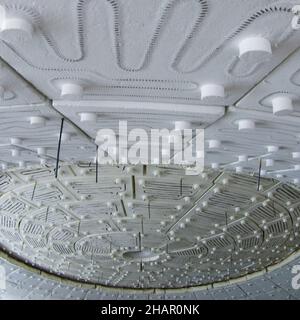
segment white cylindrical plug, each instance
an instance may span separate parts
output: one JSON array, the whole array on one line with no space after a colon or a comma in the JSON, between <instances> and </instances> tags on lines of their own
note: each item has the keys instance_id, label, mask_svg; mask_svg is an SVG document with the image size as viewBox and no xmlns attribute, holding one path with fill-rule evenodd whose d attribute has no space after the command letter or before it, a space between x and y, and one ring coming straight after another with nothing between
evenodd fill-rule
<instances>
[{"instance_id":1,"label":"white cylindrical plug","mask_svg":"<svg viewBox=\"0 0 300 320\"><path fill-rule=\"evenodd\" d=\"M241 130L251 130L255 129L255 122L253 120L249 119L242 119L244 120L239 120L238 123L238 129Z\"/></svg>"},{"instance_id":2,"label":"white cylindrical plug","mask_svg":"<svg viewBox=\"0 0 300 320\"><path fill-rule=\"evenodd\" d=\"M82 97L83 93L83 88L80 84L73 82L66 82L61 85L61 96L63 99L67 99L71 100L75 99L79 99Z\"/></svg>"},{"instance_id":3,"label":"white cylindrical plug","mask_svg":"<svg viewBox=\"0 0 300 320\"><path fill-rule=\"evenodd\" d=\"M225 90L223 86L222 85L212 84L208 84L201 86L201 99L210 98L224 98L225 94Z\"/></svg>"},{"instance_id":4,"label":"white cylindrical plug","mask_svg":"<svg viewBox=\"0 0 300 320\"><path fill-rule=\"evenodd\" d=\"M96 113L80 113L79 115L80 117L80 121L83 122L96 122L98 117Z\"/></svg>"},{"instance_id":5,"label":"white cylindrical plug","mask_svg":"<svg viewBox=\"0 0 300 320\"><path fill-rule=\"evenodd\" d=\"M249 53L258 52L269 54L272 54L272 49L271 44L269 40L259 36L255 37L250 37L245 39L240 42L239 47L239 56L240 58L245 54Z\"/></svg>"}]
</instances>

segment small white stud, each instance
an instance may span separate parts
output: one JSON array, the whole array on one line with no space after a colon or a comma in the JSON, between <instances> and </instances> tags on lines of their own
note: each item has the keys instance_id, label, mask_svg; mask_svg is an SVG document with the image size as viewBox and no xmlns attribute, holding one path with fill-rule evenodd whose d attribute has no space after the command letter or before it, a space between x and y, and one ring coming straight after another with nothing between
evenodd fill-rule
<instances>
[{"instance_id":1,"label":"small white stud","mask_svg":"<svg viewBox=\"0 0 300 320\"><path fill-rule=\"evenodd\" d=\"M19 168L24 168L25 166L25 162L24 161L20 161L18 162Z\"/></svg>"},{"instance_id":2,"label":"small white stud","mask_svg":"<svg viewBox=\"0 0 300 320\"><path fill-rule=\"evenodd\" d=\"M249 119L242 119L244 120L239 120L238 123L238 130L251 130L255 129L255 122L253 120Z\"/></svg>"},{"instance_id":3,"label":"small white stud","mask_svg":"<svg viewBox=\"0 0 300 320\"><path fill-rule=\"evenodd\" d=\"M237 166L236 169L236 173L242 173L243 171L243 167L239 166Z\"/></svg>"},{"instance_id":4,"label":"small white stud","mask_svg":"<svg viewBox=\"0 0 300 320\"><path fill-rule=\"evenodd\" d=\"M212 84L206 84L201 87L201 99L210 98L210 97L219 98L224 98L225 94L225 90L223 86L222 85Z\"/></svg>"},{"instance_id":5,"label":"small white stud","mask_svg":"<svg viewBox=\"0 0 300 320\"><path fill-rule=\"evenodd\" d=\"M83 88L80 84L73 82L66 82L61 85L61 98L66 99L72 100L75 99L79 99L82 97L83 93Z\"/></svg>"},{"instance_id":6,"label":"small white stud","mask_svg":"<svg viewBox=\"0 0 300 320\"><path fill-rule=\"evenodd\" d=\"M267 146L267 152L270 153L274 153L279 151L279 147L278 146L270 145L271 146Z\"/></svg>"},{"instance_id":7,"label":"small white stud","mask_svg":"<svg viewBox=\"0 0 300 320\"><path fill-rule=\"evenodd\" d=\"M190 197L184 197L184 201L187 203L189 203L191 201Z\"/></svg>"},{"instance_id":8,"label":"small white stud","mask_svg":"<svg viewBox=\"0 0 300 320\"><path fill-rule=\"evenodd\" d=\"M22 139L18 138L12 138L10 139L11 143L11 144L16 145L21 145L22 143Z\"/></svg>"},{"instance_id":9,"label":"small white stud","mask_svg":"<svg viewBox=\"0 0 300 320\"><path fill-rule=\"evenodd\" d=\"M266 159L265 162L266 167L272 167L274 164L274 160L272 159Z\"/></svg>"},{"instance_id":10,"label":"small white stud","mask_svg":"<svg viewBox=\"0 0 300 320\"><path fill-rule=\"evenodd\" d=\"M219 164L217 163L212 163L211 166L212 169L218 169L219 168Z\"/></svg>"},{"instance_id":11,"label":"small white stud","mask_svg":"<svg viewBox=\"0 0 300 320\"><path fill-rule=\"evenodd\" d=\"M40 125L44 126L46 122L46 119L44 117L40 116L34 116L30 117L30 124L33 125Z\"/></svg>"},{"instance_id":12,"label":"small white stud","mask_svg":"<svg viewBox=\"0 0 300 320\"><path fill-rule=\"evenodd\" d=\"M209 140L208 142L209 144L209 148L212 149L217 149L221 147L221 141L217 140Z\"/></svg>"},{"instance_id":13,"label":"small white stud","mask_svg":"<svg viewBox=\"0 0 300 320\"><path fill-rule=\"evenodd\" d=\"M16 31L25 33L31 37L33 33L34 29L34 28L31 22L22 17L18 17L17 16L13 17L4 17L0 30L1 30L1 33L5 33L16 32Z\"/></svg>"},{"instance_id":14,"label":"small white stud","mask_svg":"<svg viewBox=\"0 0 300 320\"><path fill-rule=\"evenodd\" d=\"M300 159L300 152L293 152L292 155L293 158L296 159Z\"/></svg>"},{"instance_id":15,"label":"small white stud","mask_svg":"<svg viewBox=\"0 0 300 320\"><path fill-rule=\"evenodd\" d=\"M37 150L37 154L40 155L46 155L46 148L44 147L38 147Z\"/></svg>"},{"instance_id":16,"label":"small white stud","mask_svg":"<svg viewBox=\"0 0 300 320\"><path fill-rule=\"evenodd\" d=\"M146 182L142 179L139 179L138 181L138 185L143 186L145 183Z\"/></svg>"},{"instance_id":17,"label":"small white stud","mask_svg":"<svg viewBox=\"0 0 300 320\"><path fill-rule=\"evenodd\" d=\"M294 108L293 107L293 103L290 97L284 96L279 96L277 97L276 97L272 100L273 114L277 116L283 116L288 115L293 112Z\"/></svg>"},{"instance_id":18,"label":"small white stud","mask_svg":"<svg viewBox=\"0 0 300 320\"><path fill-rule=\"evenodd\" d=\"M20 155L20 150L18 149L12 149L11 152L12 157L19 157Z\"/></svg>"},{"instance_id":19,"label":"small white stud","mask_svg":"<svg viewBox=\"0 0 300 320\"><path fill-rule=\"evenodd\" d=\"M80 118L80 121L83 122L96 122L98 117L96 113L91 113L92 112L88 113L81 113L79 114Z\"/></svg>"},{"instance_id":20,"label":"small white stud","mask_svg":"<svg viewBox=\"0 0 300 320\"><path fill-rule=\"evenodd\" d=\"M270 54L272 54L272 49L271 44L269 40L259 36L257 37L250 37L245 39L240 42L239 47L239 57L241 57L245 54L247 53L260 52Z\"/></svg>"},{"instance_id":21,"label":"small white stud","mask_svg":"<svg viewBox=\"0 0 300 320\"><path fill-rule=\"evenodd\" d=\"M246 155L239 155L238 158L238 162L247 162L248 160L248 156Z\"/></svg>"},{"instance_id":22,"label":"small white stud","mask_svg":"<svg viewBox=\"0 0 300 320\"><path fill-rule=\"evenodd\" d=\"M156 177L160 176L160 171L157 169L155 169L152 174L154 174L152 175Z\"/></svg>"}]
</instances>

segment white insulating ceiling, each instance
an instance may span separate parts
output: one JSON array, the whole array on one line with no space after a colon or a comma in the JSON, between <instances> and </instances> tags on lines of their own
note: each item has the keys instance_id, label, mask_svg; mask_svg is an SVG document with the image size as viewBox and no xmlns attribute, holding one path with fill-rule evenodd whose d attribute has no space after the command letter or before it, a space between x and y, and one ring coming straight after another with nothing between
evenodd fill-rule
<instances>
[{"instance_id":1,"label":"white insulating ceiling","mask_svg":"<svg viewBox=\"0 0 300 320\"><path fill-rule=\"evenodd\" d=\"M0 230L0 245L12 262L28 264L48 281L49 272L62 281L69 279L73 289L85 282L102 290L109 288L142 291L199 288L230 285L234 281L249 280L249 275L272 278L268 272L297 253L299 244L300 168L300 75L299 54L300 32L299 1L251 0L51 0L0 0ZM128 120L128 128L159 129L202 128L205 135L205 171L189 177L183 167L163 166L123 166L116 164L99 167L96 180L95 158L99 129L118 130L119 120ZM58 173L55 172L59 134L63 124ZM209 295L218 294L213 289ZM246 285L243 292L250 290Z\"/></svg>"}]
</instances>

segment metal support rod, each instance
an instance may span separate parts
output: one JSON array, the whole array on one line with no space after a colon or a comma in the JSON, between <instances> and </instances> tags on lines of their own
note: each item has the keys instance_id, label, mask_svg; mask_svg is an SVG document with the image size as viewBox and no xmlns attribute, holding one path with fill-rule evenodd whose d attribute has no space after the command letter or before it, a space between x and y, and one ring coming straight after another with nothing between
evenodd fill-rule
<instances>
[{"instance_id":1,"label":"metal support rod","mask_svg":"<svg viewBox=\"0 0 300 320\"><path fill-rule=\"evenodd\" d=\"M96 183L98 183L98 144L96 147Z\"/></svg>"},{"instance_id":2,"label":"metal support rod","mask_svg":"<svg viewBox=\"0 0 300 320\"><path fill-rule=\"evenodd\" d=\"M56 164L55 174L55 178L57 178L58 174L59 159L60 153L61 143L63 128L64 122L64 118L61 119L61 124L59 138L57 151Z\"/></svg>"},{"instance_id":3,"label":"metal support rod","mask_svg":"<svg viewBox=\"0 0 300 320\"><path fill-rule=\"evenodd\" d=\"M260 157L259 166L258 179L257 186L257 190L258 192L260 188L261 176L261 170L262 164L262 160Z\"/></svg>"}]
</instances>

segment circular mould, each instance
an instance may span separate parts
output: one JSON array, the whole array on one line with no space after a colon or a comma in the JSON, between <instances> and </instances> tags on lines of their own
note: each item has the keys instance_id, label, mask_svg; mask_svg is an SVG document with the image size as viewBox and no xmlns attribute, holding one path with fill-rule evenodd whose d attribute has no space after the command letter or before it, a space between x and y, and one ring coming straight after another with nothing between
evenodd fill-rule
<instances>
[{"instance_id":1,"label":"circular mould","mask_svg":"<svg viewBox=\"0 0 300 320\"><path fill-rule=\"evenodd\" d=\"M24 179L22 170L17 169L8 173L20 178L17 184L12 184L0 195L0 207L3 211L0 220L0 245L7 251L37 268L62 277L80 282L133 289L138 288L155 288L174 289L206 285L238 278L260 271L283 260L296 251L299 246L299 239L297 229L297 202L300 198L300 191L294 186L282 183L277 180L260 177L261 188L257 192L257 177L247 174L247 169L237 165L237 173L226 173L219 170L215 163L215 170L209 170L198 176L179 175L174 172L172 183L165 177L169 167L159 168L159 174L154 177L151 173L158 168L148 168L149 175L143 175L143 185L138 184L141 178L138 174L132 179L133 172L124 170L121 177L117 167L111 167L108 175L103 174L102 179L97 185L89 173L83 174L80 166L74 165L62 167L63 172L73 172L65 175L63 188L52 174L40 176L35 176L36 168L28 169L26 174L30 179ZM121 179L128 192L128 198L124 199L117 193L109 191L115 187L115 179ZM97 189L97 194L84 200L75 192L74 185L79 186L81 191L88 195L89 190ZM108 215L107 210L107 203L113 203L115 215ZM19 209L19 201L24 201L27 205L23 211ZM92 206L95 214L87 214L84 209ZM142 195L148 197L149 202L140 201ZM130 191L135 182L135 198ZM78 205L85 214L77 215ZM167 214L161 215L159 210L167 210ZM18 196L10 197L12 192ZM132 204L128 207L125 202Z\"/></svg>"}]
</instances>

